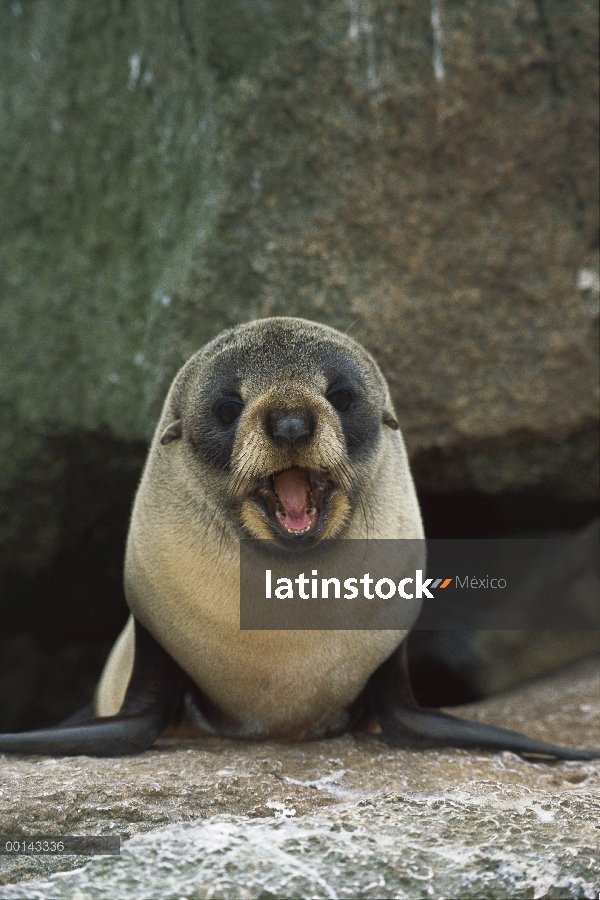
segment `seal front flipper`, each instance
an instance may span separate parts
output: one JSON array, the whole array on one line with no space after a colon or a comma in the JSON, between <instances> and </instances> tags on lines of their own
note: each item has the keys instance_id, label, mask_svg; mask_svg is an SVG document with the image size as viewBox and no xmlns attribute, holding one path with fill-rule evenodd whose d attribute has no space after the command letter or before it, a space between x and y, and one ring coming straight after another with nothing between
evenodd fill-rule
<instances>
[{"instance_id":1,"label":"seal front flipper","mask_svg":"<svg viewBox=\"0 0 600 900\"><path fill-rule=\"evenodd\" d=\"M436 710L420 708L414 698L410 687L406 654L406 642L371 676L366 689L366 697L371 712L375 715L382 730L382 737L389 745L412 748L454 747L512 751L524 755L570 760L588 760L600 758L600 751L588 751L565 748L533 739L519 733L496 726L461 719Z\"/></svg>"},{"instance_id":2,"label":"seal front flipper","mask_svg":"<svg viewBox=\"0 0 600 900\"><path fill-rule=\"evenodd\" d=\"M183 686L185 675L178 665L144 628L135 621L135 658L133 671L123 703L118 715L79 720L78 713L56 727L12 734L0 734L0 752L61 755L119 756L139 753L149 748L171 720Z\"/></svg>"}]
</instances>

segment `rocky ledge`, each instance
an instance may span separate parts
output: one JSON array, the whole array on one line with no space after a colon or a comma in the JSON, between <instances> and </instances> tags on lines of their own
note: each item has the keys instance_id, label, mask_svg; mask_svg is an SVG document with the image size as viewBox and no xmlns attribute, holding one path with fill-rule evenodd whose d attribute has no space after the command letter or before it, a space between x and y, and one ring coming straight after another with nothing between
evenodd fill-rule
<instances>
[{"instance_id":1,"label":"rocky ledge","mask_svg":"<svg viewBox=\"0 0 600 900\"><path fill-rule=\"evenodd\" d=\"M380 897L591 898L599 894L600 830L599 762L528 762L513 754L449 750L411 751L390 749L373 736L346 737L301 745L162 738L152 750L138 757L117 759L4 757L0 787L0 830L5 834L121 834L121 857L2 858L0 898L160 898ZM591 747L599 744L600 672L596 658L585 660L559 674L460 710L461 715L504 725L566 745Z\"/></svg>"}]
</instances>

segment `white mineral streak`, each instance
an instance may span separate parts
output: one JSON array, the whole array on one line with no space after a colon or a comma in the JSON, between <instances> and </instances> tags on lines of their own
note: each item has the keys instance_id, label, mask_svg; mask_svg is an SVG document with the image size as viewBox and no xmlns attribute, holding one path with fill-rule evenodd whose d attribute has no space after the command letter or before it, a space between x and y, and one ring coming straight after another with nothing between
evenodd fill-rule
<instances>
[{"instance_id":1,"label":"white mineral streak","mask_svg":"<svg viewBox=\"0 0 600 900\"><path fill-rule=\"evenodd\" d=\"M599 273L591 269L581 269L577 274L577 286L579 290L588 290L594 293L600 293L600 280Z\"/></svg>"},{"instance_id":2,"label":"white mineral streak","mask_svg":"<svg viewBox=\"0 0 600 900\"><path fill-rule=\"evenodd\" d=\"M361 36L364 43L364 50L366 61L366 79L368 88L372 90L377 87L378 81L375 59L375 49L373 32L372 9L370 0L349 0L350 20L348 38L353 44L358 45L361 41Z\"/></svg>"},{"instance_id":3,"label":"white mineral streak","mask_svg":"<svg viewBox=\"0 0 600 900\"><path fill-rule=\"evenodd\" d=\"M433 52L432 56L433 68L435 76L438 81L442 81L445 76L445 70L443 60L443 33L441 21L440 0L431 0L431 6L430 17L433 33Z\"/></svg>"},{"instance_id":4,"label":"white mineral streak","mask_svg":"<svg viewBox=\"0 0 600 900\"><path fill-rule=\"evenodd\" d=\"M135 53L130 56L128 61L129 63L129 72L128 87L131 92L135 90L139 79L141 66L141 58L139 54Z\"/></svg>"},{"instance_id":5,"label":"white mineral streak","mask_svg":"<svg viewBox=\"0 0 600 900\"><path fill-rule=\"evenodd\" d=\"M576 285L578 289L583 295L582 299L589 312L594 316L600 315L600 279L598 271L590 268L582 268L577 272Z\"/></svg>"}]
</instances>

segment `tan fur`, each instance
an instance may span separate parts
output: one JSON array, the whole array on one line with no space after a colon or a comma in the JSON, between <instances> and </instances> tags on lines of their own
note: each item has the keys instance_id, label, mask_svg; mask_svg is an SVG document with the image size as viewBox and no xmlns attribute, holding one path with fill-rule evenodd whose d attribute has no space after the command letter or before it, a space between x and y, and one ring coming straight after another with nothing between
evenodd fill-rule
<instances>
[{"instance_id":1,"label":"tan fur","mask_svg":"<svg viewBox=\"0 0 600 900\"><path fill-rule=\"evenodd\" d=\"M134 621L133 616L130 616L126 625L120 634L112 648L104 668L103 675L97 687L94 697L94 711L97 716L108 716L116 714L120 709L124 699L128 683L133 669L135 642Z\"/></svg>"},{"instance_id":2,"label":"tan fur","mask_svg":"<svg viewBox=\"0 0 600 900\"><path fill-rule=\"evenodd\" d=\"M244 492L247 481L257 474L268 475L292 466L330 469L343 487L350 474L359 480L368 508L352 508L344 489L335 494L326 535L350 538L422 538L421 519L400 431L384 426L372 458L357 466L349 459L338 417L325 397L327 377L311 365L311 349L318 344L347 352L365 377L380 419L395 416L387 387L374 361L361 346L335 330L298 319L266 319L241 326L228 336L218 338L189 360L175 379L165 403L134 505L126 557L125 590L132 613L157 639L226 717L229 733L252 737L312 737L335 730L370 676L404 638L406 631L241 631L239 627L239 536L272 537L254 503ZM224 351L229 366L253 353L255 361L239 391L246 405L237 425L229 475L222 475L200 462L186 436L195 425L195 394L213 363ZM314 412L315 430L308 446L280 449L266 438L265 417L273 407L295 409L300 404ZM113 713L131 673L130 655L112 653L99 684L97 710L102 716ZM288 341L290 360L298 359L303 374L278 370L270 363L269 341ZM161 446L160 437L174 420L182 419L184 437ZM233 492L240 505L238 524L224 513ZM411 568L423 561L417 558L408 561ZM113 687L120 681L121 693Z\"/></svg>"}]
</instances>

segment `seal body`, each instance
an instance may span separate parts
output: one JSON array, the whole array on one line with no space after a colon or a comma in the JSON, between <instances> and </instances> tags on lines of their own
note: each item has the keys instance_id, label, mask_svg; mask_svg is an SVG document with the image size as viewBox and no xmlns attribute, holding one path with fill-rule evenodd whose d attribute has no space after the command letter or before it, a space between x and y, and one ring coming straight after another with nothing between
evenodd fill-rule
<instances>
[{"instance_id":1,"label":"seal body","mask_svg":"<svg viewBox=\"0 0 600 900\"><path fill-rule=\"evenodd\" d=\"M192 722L211 732L257 738L275 737L299 739L336 734L353 725L363 712L375 720L383 740L392 746L431 747L451 746L514 751L540 758L595 759L600 752L559 747L495 726L420 708L411 693L404 638L415 620L406 620L405 630L307 631L240 631L239 540L254 537L300 554L315 547L332 556L346 539L422 539L421 519L404 447L385 380L371 356L353 340L328 327L291 317L255 321L223 333L189 360L175 378L166 401L136 497L126 551L125 589L132 616L111 652L97 690L94 709L85 708L53 728L0 736L0 752L111 756L141 752L151 746L171 720L184 690ZM399 564L407 574L424 565L424 541L407 540L408 549ZM419 614L417 602L407 617Z\"/></svg>"},{"instance_id":2,"label":"seal body","mask_svg":"<svg viewBox=\"0 0 600 900\"><path fill-rule=\"evenodd\" d=\"M315 737L338 732L348 726L349 709L373 672L403 640L407 631L239 631L239 537L257 537L301 550L325 538L423 538L421 518L401 433L397 427L387 384L372 357L355 341L331 328L291 317L257 320L222 334L188 361L176 377L166 400L135 501L127 546L125 573L126 596L133 615L169 653L220 712L218 727L203 719L204 727L247 737ZM133 630L130 623L103 674L96 697L96 714L113 715L119 710L133 665ZM423 548L416 542L415 555L407 560L407 571L422 563Z\"/></svg>"}]
</instances>

